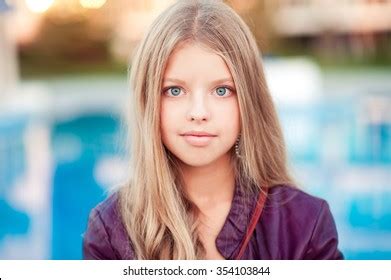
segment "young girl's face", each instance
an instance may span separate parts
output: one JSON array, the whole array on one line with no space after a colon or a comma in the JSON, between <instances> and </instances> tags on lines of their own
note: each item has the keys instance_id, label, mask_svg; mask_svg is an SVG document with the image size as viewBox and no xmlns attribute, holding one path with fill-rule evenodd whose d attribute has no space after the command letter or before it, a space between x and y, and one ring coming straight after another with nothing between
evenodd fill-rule
<instances>
[{"instance_id":1,"label":"young girl's face","mask_svg":"<svg viewBox=\"0 0 391 280\"><path fill-rule=\"evenodd\" d=\"M176 47L169 59L164 73L162 89L161 108L161 131L163 144L178 158L184 163L191 166L204 166L225 158L229 159L229 152L238 137L240 129L240 117L237 97L233 80L230 71L222 58L218 55L196 43L186 43Z\"/></svg>"}]
</instances>

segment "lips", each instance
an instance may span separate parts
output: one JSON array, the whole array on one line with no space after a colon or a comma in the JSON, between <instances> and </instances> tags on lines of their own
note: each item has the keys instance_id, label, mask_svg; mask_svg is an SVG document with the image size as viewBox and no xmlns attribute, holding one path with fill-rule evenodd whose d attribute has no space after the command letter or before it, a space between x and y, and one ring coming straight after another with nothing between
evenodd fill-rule
<instances>
[{"instance_id":1,"label":"lips","mask_svg":"<svg viewBox=\"0 0 391 280\"><path fill-rule=\"evenodd\" d=\"M210 143L217 135L212 134L207 132L199 131L191 131L181 134L181 135L189 145L197 147L203 147L209 145Z\"/></svg>"},{"instance_id":2,"label":"lips","mask_svg":"<svg viewBox=\"0 0 391 280\"><path fill-rule=\"evenodd\" d=\"M188 136L205 137L215 137L216 135L206 132L200 131L188 131L190 132L186 132L180 135L183 136Z\"/></svg>"}]
</instances>

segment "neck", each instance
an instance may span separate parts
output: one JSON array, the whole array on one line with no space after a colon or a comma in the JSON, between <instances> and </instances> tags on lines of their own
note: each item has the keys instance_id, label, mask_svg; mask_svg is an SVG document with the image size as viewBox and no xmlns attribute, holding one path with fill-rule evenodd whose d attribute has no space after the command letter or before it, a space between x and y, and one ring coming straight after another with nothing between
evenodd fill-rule
<instances>
[{"instance_id":1,"label":"neck","mask_svg":"<svg viewBox=\"0 0 391 280\"><path fill-rule=\"evenodd\" d=\"M233 167L228 153L214 162L204 166L191 166L183 164L181 167L184 183L185 192L186 192L192 202L196 204L201 209L205 209L222 202L231 202L233 197L235 185L235 179Z\"/></svg>"}]
</instances>

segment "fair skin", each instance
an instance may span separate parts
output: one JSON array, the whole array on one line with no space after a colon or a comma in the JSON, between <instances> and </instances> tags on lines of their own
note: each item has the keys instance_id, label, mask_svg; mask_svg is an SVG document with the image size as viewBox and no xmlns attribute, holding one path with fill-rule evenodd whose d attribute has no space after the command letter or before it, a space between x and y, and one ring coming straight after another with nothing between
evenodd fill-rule
<instances>
[{"instance_id":1,"label":"fair skin","mask_svg":"<svg viewBox=\"0 0 391 280\"><path fill-rule=\"evenodd\" d=\"M235 179L230 154L240 131L240 118L238 101L233 80L230 71L222 58L201 44L195 43L183 43L175 48L170 57L164 73L161 100L161 130L163 144L179 159L185 185L185 191L200 210L199 218L201 223L198 229L201 240L206 250L206 259L223 259L215 244L216 237L221 230L230 209L234 193ZM209 136L194 135L194 131L199 132L208 132Z\"/></svg>"}]
</instances>

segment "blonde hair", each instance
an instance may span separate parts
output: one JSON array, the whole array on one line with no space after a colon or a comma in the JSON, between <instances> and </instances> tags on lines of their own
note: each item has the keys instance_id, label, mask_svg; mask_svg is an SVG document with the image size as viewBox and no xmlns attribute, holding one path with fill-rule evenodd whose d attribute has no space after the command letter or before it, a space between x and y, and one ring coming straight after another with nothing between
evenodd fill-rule
<instances>
[{"instance_id":1,"label":"blonde hair","mask_svg":"<svg viewBox=\"0 0 391 280\"><path fill-rule=\"evenodd\" d=\"M179 1L167 9L154 21L146 35L141 42L133 61L130 77L132 88L131 151L131 174L129 184L120 189L120 208L123 221L137 259L203 259L205 251L196 230L197 226L196 211L195 207L182 191L182 181L176 158L165 148L161 140L160 125L160 98L163 73L170 54L179 43L188 42L196 42L202 44L223 58L232 74L237 92L241 119L240 158L232 152L237 184L248 194L260 191L260 187L269 187L280 184L293 184L287 169L285 147L281 130L273 103L267 87L262 67L261 58L254 37L245 23L232 9L221 1L189 0Z\"/></svg>"}]
</instances>

